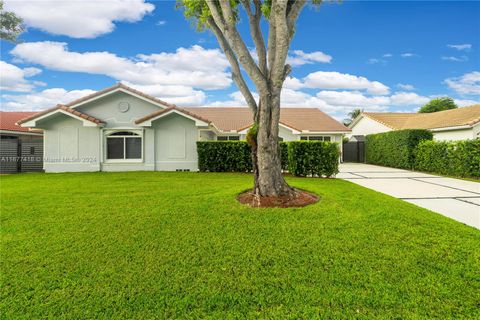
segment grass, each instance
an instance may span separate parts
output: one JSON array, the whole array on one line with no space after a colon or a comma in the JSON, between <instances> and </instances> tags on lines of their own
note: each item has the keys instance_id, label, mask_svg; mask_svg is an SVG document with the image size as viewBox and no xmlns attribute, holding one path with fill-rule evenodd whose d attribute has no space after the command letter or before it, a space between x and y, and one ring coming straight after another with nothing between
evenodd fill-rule
<instances>
[{"instance_id":1,"label":"grass","mask_svg":"<svg viewBox=\"0 0 480 320\"><path fill-rule=\"evenodd\" d=\"M1 176L1 285L0 310L3 319L62 318L68 319L237 318L297 318L367 319L376 318L417 319L480 318L480 231L407 203L341 180L287 178L292 185L317 193L322 201L309 207L292 209L251 209L236 202L235 195L251 186L251 176L242 174L224 174L131 172L127 173L25 174Z\"/></svg>"}]
</instances>

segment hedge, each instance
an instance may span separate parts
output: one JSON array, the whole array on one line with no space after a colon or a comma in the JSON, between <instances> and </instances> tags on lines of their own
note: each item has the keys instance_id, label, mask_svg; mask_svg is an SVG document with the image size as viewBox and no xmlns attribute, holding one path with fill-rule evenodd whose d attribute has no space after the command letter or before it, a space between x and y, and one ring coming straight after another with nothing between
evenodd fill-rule
<instances>
[{"instance_id":1,"label":"hedge","mask_svg":"<svg viewBox=\"0 0 480 320\"><path fill-rule=\"evenodd\" d=\"M338 173L338 169L340 152L336 143L317 141L291 141L288 145L289 172L297 176L320 176L330 177Z\"/></svg>"},{"instance_id":2,"label":"hedge","mask_svg":"<svg viewBox=\"0 0 480 320\"><path fill-rule=\"evenodd\" d=\"M212 172L248 172L252 171L252 167L251 150L246 141L197 141L198 164L199 170L203 172L207 171Z\"/></svg>"},{"instance_id":3,"label":"hedge","mask_svg":"<svg viewBox=\"0 0 480 320\"><path fill-rule=\"evenodd\" d=\"M317 176L331 176L338 172L338 163L339 153L337 143L314 141L296 141L294 142L280 142L281 161L282 169L287 170L297 175L302 176L312 175ZM250 147L246 141L197 141L198 164L199 170L203 172L251 172L252 168L251 151ZM303 147L295 146L300 143ZM290 147L293 143L294 147ZM289 155L293 152L292 156Z\"/></svg>"},{"instance_id":4,"label":"hedge","mask_svg":"<svg viewBox=\"0 0 480 320\"><path fill-rule=\"evenodd\" d=\"M429 130L413 129L406 130L394 131L383 133L367 135L366 138L365 148L366 162L368 163L391 167L407 169L411 169L414 167L415 159L415 147L423 140L432 140L433 138L432 134Z\"/></svg>"},{"instance_id":5,"label":"hedge","mask_svg":"<svg viewBox=\"0 0 480 320\"><path fill-rule=\"evenodd\" d=\"M480 139L470 140L450 142L434 141L423 141L417 146L416 151L414 167L417 170L453 176L465 177L480 178Z\"/></svg>"}]
</instances>

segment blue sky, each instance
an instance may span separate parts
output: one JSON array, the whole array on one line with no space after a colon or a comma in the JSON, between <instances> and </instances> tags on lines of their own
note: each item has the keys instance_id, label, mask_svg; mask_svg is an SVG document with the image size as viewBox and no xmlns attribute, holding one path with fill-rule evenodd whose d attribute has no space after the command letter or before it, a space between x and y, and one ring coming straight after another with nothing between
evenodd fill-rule
<instances>
[{"instance_id":1,"label":"blue sky","mask_svg":"<svg viewBox=\"0 0 480 320\"><path fill-rule=\"evenodd\" d=\"M181 10L177 10L173 1L145 2L141 0L100 2L6 1L5 7L23 17L28 28L17 45L2 41L1 54L1 72L2 80L1 109L6 110L39 110L80 97L120 81L170 102L187 106L244 106L244 101L230 78L229 66L219 49L216 40L209 32L197 32L190 22L186 21ZM438 2L346 1L342 3L327 3L318 8L306 7L299 20L296 34L291 46L290 61L293 66L292 78L286 82L282 98L284 106L317 107L340 119L349 111L357 107L373 111L414 111L434 96L452 96L461 107L480 102L480 2ZM248 38L247 23L240 23L241 32ZM55 12L49 11L50 6L55 6ZM253 48L252 41L247 41L248 45Z\"/></svg>"}]
</instances>

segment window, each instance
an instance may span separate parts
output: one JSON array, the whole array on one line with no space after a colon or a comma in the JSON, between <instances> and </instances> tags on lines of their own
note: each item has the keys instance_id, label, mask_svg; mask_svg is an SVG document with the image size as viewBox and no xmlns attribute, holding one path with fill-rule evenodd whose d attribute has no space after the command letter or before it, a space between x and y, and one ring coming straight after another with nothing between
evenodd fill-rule
<instances>
[{"instance_id":1,"label":"window","mask_svg":"<svg viewBox=\"0 0 480 320\"><path fill-rule=\"evenodd\" d=\"M31 146L30 149L30 155L34 155L35 153L35 147Z\"/></svg>"},{"instance_id":2,"label":"window","mask_svg":"<svg viewBox=\"0 0 480 320\"><path fill-rule=\"evenodd\" d=\"M315 136L311 135L313 136L302 136L301 135L300 140L317 141L331 141L331 136Z\"/></svg>"},{"instance_id":3,"label":"window","mask_svg":"<svg viewBox=\"0 0 480 320\"><path fill-rule=\"evenodd\" d=\"M121 131L119 132L115 132L107 136L106 141L106 154L108 160L138 160L142 158L142 137L137 133L129 131Z\"/></svg>"},{"instance_id":4,"label":"window","mask_svg":"<svg viewBox=\"0 0 480 320\"><path fill-rule=\"evenodd\" d=\"M240 140L240 137L238 136L217 136L217 141L229 141L236 140L236 141Z\"/></svg>"}]
</instances>

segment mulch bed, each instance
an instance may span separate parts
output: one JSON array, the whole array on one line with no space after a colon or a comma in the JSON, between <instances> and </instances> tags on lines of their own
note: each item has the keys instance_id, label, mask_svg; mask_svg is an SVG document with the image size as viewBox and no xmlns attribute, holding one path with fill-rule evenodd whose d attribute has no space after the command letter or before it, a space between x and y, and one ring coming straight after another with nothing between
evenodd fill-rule
<instances>
[{"instance_id":1,"label":"mulch bed","mask_svg":"<svg viewBox=\"0 0 480 320\"><path fill-rule=\"evenodd\" d=\"M254 195L252 190L245 191L237 196L237 200L241 203L253 207L260 207L265 208L278 207L282 208L297 207L304 207L308 205L313 204L319 201L319 197L311 193L298 189L294 189L294 191L291 195L276 197L274 196L258 197Z\"/></svg>"}]
</instances>

